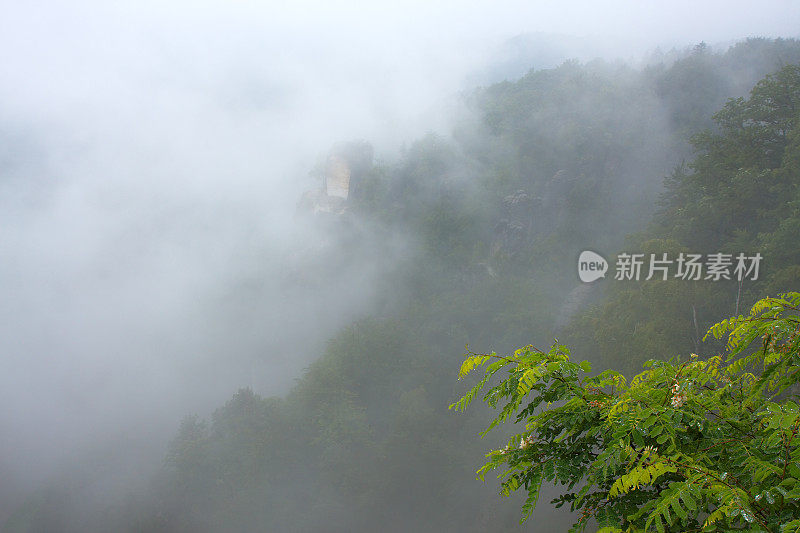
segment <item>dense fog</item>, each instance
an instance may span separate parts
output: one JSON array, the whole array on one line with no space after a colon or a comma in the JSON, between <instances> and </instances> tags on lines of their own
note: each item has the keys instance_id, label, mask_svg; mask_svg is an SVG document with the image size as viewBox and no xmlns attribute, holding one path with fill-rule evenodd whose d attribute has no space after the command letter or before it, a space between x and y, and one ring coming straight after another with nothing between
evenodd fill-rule
<instances>
[{"instance_id":1,"label":"dense fog","mask_svg":"<svg viewBox=\"0 0 800 533\"><path fill-rule=\"evenodd\" d=\"M676 125L680 89L642 90L658 73L690 55L701 41L716 55L750 37L796 39L800 10L793 2L636 4L624 2L547 4L517 2L301 3L203 2L120 4L99 2L6 4L0 8L0 525L17 532L21 509L53 487L78 499L40 511L50 520L29 530L115 530L124 519L108 511L147 499L157 488L165 458L185 416L208 419L243 387L262 397L292 398L311 364L368 320L396 320L415 337L411 317L435 315L440 305L425 299L430 287L472 285L476 276L503 276L492 247L517 246L490 236L500 216L482 201L493 180L529 172L531 188L549 206L553 235L575 239L558 249L570 258L586 247L613 252L648 222L666 175L691 155L689 126L710 127L710 118L729 97L745 96L760 78L799 58L796 44L714 70L719 81L694 118ZM453 352L436 354L453 381L447 389L415 396L422 382L396 384L410 393L380 400L380 391L362 393L388 420L395 398L415 414L443 410L463 392L456 380L463 344L478 342L477 349L508 349L525 342L526 325L495 314L472 294L460 303L442 295L443 314L476 306L475 320L494 324L485 334L470 332L465 322L441 328ZM631 136L617 139L622 155L603 156L609 178L601 188L617 204L583 209L588 225L608 224L594 236L575 228L561 235L560 181L546 182L566 166L543 159L588 154L586 137L611 123ZM610 103L602 90L561 101L542 95L542 106L515 126L516 114L483 104L531 71L566 69L584 68L586 79L615 80L609 92L630 90ZM540 289L485 289L498 305L536 292L549 310L533 335L550 340L584 303L573 278L558 279L555 267ZM343 155L353 184L373 181L384 189L354 189L346 222L329 212L316 216L303 206L303 199L331 180L331 158ZM477 218L468 231L486 243L467 252L449 240L448 225L417 226L434 218L420 207L441 193L442 206L451 201ZM498 530L513 530L518 502L503 501L473 479L481 454L452 463L460 491L483 490L486 507L498 509ZM272 525L269 530L350 530L347 507L338 502L312 512L332 522ZM386 516L389 530L426 529L412 502L395 495L397 516ZM568 169L565 183L591 182L594 162ZM256 530L253 521L213 523L197 518L208 530ZM518 143L533 123L553 124L566 124ZM124 525L131 530L168 530L139 518ZM313 470L290 474L299 486L315 476ZM370 428L380 428L380 414L366 414ZM484 513L472 526L490 523L494 514ZM409 415L408 427L432 422ZM131 504L147 516L151 502ZM432 185L425 172L445 176ZM381 209L357 207L367 199ZM423 263L433 274L417 274Z\"/></svg>"}]
</instances>

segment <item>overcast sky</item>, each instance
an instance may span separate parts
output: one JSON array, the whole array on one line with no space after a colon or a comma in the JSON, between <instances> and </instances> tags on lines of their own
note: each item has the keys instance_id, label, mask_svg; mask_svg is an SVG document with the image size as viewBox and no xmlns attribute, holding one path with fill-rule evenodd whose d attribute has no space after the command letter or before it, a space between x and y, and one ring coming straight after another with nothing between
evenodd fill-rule
<instances>
[{"instance_id":1,"label":"overcast sky","mask_svg":"<svg viewBox=\"0 0 800 533\"><path fill-rule=\"evenodd\" d=\"M457 89L464 76L490 58L498 45L516 33L537 32L583 37L612 45L623 59L637 56L654 47L686 46L701 41L713 43L753 36L795 36L800 26L800 3L789 1L745 2L718 1L500 2L453 1L373 2L263 2L237 1L147 2L9 2L0 9L0 95L4 114L24 120L72 121L74 107L108 107L114 126L122 119L140 120L145 106L161 114L160 103L175 107L170 96L180 96L184 108L197 104L246 109L253 103L280 105L298 128L290 134L308 138L308 122L319 124L320 117L329 118L339 128L348 119L352 130L366 137L386 137L385 129L420 127L418 110L446 91ZM319 132L313 138L330 139L336 135Z\"/></svg>"},{"instance_id":2,"label":"overcast sky","mask_svg":"<svg viewBox=\"0 0 800 533\"><path fill-rule=\"evenodd\" d=\"M293 215L299 194L309 186L308 170L334 142L358 138L372 141L383 155L431 129L447 133L447 106L469 78L501 53L503 42L517 34L539 32L587 39L586 54L635 59L653 48L688 47L700 41L723 43L751 36L796 37L800 26L799 1L479 2L471 1L355 2L155 1L117 2L14 2L0 1L0 479L21 479L35 469L44 478L64 459L125 435L152 441L159 451L168 435L152 428L173 428L183 413L206 414L241 386L254 385L261 394L283 393L314 353L296 354L290 350L311 338L305 328L328 335L338 324L300 323L316 304L311 298L290 308L251 304L229 308L236 321L209 308L235 286L256 278L297 247ZM368 287L361 293L327 294L328 301L340 301L342 321L358 313L370 296ZM273 319L243 325L240 318L254 307ZM269 354L272 359L230 354L250 351Z\"/></svg>"}]
</instances>

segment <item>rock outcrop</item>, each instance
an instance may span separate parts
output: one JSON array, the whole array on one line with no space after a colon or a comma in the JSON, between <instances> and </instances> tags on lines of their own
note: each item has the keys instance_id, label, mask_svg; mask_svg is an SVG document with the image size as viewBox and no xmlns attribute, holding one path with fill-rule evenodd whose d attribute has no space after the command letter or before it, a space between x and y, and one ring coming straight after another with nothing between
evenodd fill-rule
<instances>
[{"instance_id":1,"label":"rock outcrop","mask_svg":"<svg viewBox=\"0 0 800 533\"><path fill-rule=\"evenodd\" d=\"M351 142L334 147L325 162L324 168L320 171L322 182L320 187L304 193L298 203L298 212L303 213L335 215L342 215L348 210L349 202L358 195L358 181L372 167L373 157L372 146L364 142Z\"/></svg>"},{"instance_id":2,"label":"rock outcrop","mask_svg":"<svg viewBox=\"0 0 800 533\"><path fill-rule=\"evenodd\" d=\"M503 198L503 218L494 226L490 255L494 257L501 253L511 257L517 254L525 245L533 232L535 211L541 206L541 199L532 196L523 190L519 190Z\"/></svg>"}]
</instances>

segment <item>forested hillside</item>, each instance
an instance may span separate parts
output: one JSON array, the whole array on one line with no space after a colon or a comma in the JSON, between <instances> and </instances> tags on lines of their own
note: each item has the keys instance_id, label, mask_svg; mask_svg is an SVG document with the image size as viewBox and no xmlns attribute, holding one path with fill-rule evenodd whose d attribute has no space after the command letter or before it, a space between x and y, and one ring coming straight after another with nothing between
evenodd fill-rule
<instances>
[{"instance_id":1,"label":"forested hillside","mask_svg":"<svg viewBox=\"0 0 800 533\"><path fill-rule=\"evenodd\" d=\"M398 160L376 162L366 142L350 143L350 150L369 157L353 174L351 206L340 216L300 214L323 226L336 247L356 257L367 247L402 236L414 254L382 275L373 313L339 331L286 397L265 398L244 387L209 417L188 416L178 429L150 491L98 512L83 512L72 494L58 488L37 492L9 519L4 531L45 531L52 523L67 524L68 530L171 531L565 531L575 518L542 504L525 526L518 525L518 506L499 503L493 478L484 485L474 480L474 469L489 446L475 438L487 418L485 409L458 416L446 408L471 386L456 379L464 348L497 352L528 344L549 346L555 336L598 369L614 366L632 372L646 359L717 349L700 341L709 325L750 305L761 296L800 288L800 66L800 42L751 38L717 54L702 44L668 61L655 58L642 68L600 61L568 63L459 95L464 112L457 117L451 138L432 134L412 142ZM577 254L589 248L610 257L623 250L645 253L761 253L763 267L758 281L616 281L611 274L594 284L580 284L576 270Z\"/></svg>"},{"instance_id":2,"label":"forested hillside","mask_svg":"<svg viewBox=\"0 0 800 533\"><path fill-rule=\"evenodd\" d=\"M713 282L676 279L614 284L603 305L589 311L572 324L568 337L586 353L592 353L596 360L634 370L648 357L699 351L703 333L722 316L740 313L761 296L800 287L800 220L798 216L800 175L797 122L800 105L800 67L789 65L758 82L748 97L729 100L713 117L717 127L691 137L698 156L689 164L679 166L667 179L658 210L649 228L629 240L626 246L641 251L677 257L681 252L690 253L762 254L764 258L757 280L721 279ZM628 354L628 360L619 360L619 353Z\"/></svg>"}]
</instances>

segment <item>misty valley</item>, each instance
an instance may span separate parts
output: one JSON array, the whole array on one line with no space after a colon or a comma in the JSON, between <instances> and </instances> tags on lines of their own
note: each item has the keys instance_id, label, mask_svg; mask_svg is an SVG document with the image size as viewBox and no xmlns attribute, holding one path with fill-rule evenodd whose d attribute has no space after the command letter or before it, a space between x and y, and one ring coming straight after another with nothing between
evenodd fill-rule
<instances>
[{"instance_id":1,"label":"misty valley","mask_svg":"<svg viewBox=\"0 0 800 533\"><path fill-rule=\"evenodd\" d=\"M628 50L618 57L544 60L537 38L524 36L433 104L413 111L431 119L430 127L402 129L381 101L357 93L339 107L327 78L359 82L353 65L316 63L315 88L299 82L286 89L269 76L299 76L300 65L248 79L248 64L231 64L210 41L199 62L185 61L180 34L166 39L148 18L137 20L160 62L121 61L121 77L101 77L115 92L81 96L90 74L73 64L58 105L45 112L38 100L20 112L0 105L0 278L3 406L0 421L0 528L2 532L721 531L800 531L800 44L795 38L736 36L723 44ZM373 129L347 130L367 111L378 116ZM146 80L144 93L125 85L128 74ZM114 64L119 51L106 50L101 64ZM625 271L638 256L642 271Z\"/></svg>"}]
</instances>

